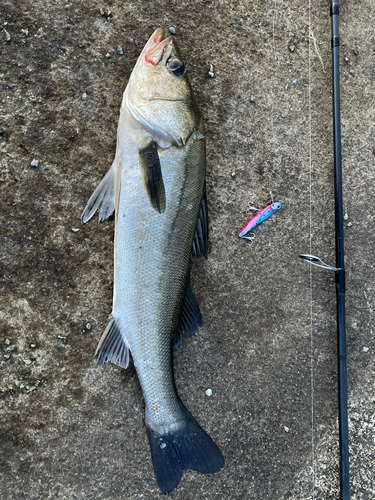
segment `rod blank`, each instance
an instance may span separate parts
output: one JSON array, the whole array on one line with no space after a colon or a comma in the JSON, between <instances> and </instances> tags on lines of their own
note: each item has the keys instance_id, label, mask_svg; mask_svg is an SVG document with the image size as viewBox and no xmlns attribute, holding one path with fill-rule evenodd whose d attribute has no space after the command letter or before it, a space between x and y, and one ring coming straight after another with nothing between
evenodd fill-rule
<instances>
[{"instance_id":1,"label":"rod blank","mask_svg":"<svg viewBox=\"0 0 375 500\"><path fill-rule=\"evenodd\" d=\"M333 120L334 154L335 198L336 257L336 285L337 307L337 350L338 372L338 390L339 424L340 466L340 500L350 500L349 458L348 420L347 399L347 377L346 354L345 301L345 281L344 258L342 176L341 137L340 110L340 87L339 64L339 0L332 0L331 11L332 41L332 69L333 91Z\"/></svg>"}]
</instances>

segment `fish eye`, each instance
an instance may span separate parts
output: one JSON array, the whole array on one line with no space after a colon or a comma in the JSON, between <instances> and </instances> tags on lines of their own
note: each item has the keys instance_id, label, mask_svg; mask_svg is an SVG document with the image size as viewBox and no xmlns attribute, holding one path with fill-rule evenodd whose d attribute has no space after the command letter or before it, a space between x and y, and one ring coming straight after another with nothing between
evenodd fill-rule
<instances>
[{"instance_id":1,"label":"fish eye","mask_svg":"<svg viewBox=\"0 0 375 500\"><path fill-rule=\"evenodd\" d=\"M168 60L167 65L168 70L172 72L174 75L179 77L183 75L185 71L185 68L183 62L177 58L172 58Z\"/></svg>"}]
</instances>

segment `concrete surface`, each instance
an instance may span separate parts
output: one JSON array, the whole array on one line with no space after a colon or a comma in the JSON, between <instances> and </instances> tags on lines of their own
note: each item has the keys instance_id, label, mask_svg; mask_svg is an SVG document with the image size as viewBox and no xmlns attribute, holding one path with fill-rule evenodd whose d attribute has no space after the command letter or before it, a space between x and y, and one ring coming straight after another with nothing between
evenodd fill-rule
<instances>
[{"instance_id":1,"label":"concrete surface","mask_svg":"<svg viewBox=\"0 0 375 500\"><path fill-rule=\"evenodd\" d=\"M117 121L123 92L132 68L148 36L157 26L174 27L207 128L210 258L194 263L193 281L206 324L175 355L176 382L183 402L223 450L227 465L220 473L206 477L187 470L172 499L338 499L338 452L336 376L335 290L332 274L318 269L312 270L312 317L310 313L310 269L296 255L310 250L309 50L311 91L311 162L312 252L333 264L334 244L331 72L329 1L311 1L311 28L315 41L309 35L309 2L297 0L211 1L165 0L121 2L3 0L0 8L1 152L1 386L0 495L2 499L150 499L162 497L155 482L143 420L143 401L134 370L107 366L100 371L93 354L111 309L113 276L113 222L81 224L80 215L88 198L110 165L115 151ZM341 37L342 120L346 241L348 366L352 499L375 498L374 389L374 156L375 4L370 0L346 0L340 9ZM261 208L269 204L269 189L284 208L254 231L257 237L251 249L236 236L249 217L244 213L249 202ZM212 63L216 77L207 75ZM212 388L212 397L205 396L206 388Z\"/></svg>"}]
</instances>

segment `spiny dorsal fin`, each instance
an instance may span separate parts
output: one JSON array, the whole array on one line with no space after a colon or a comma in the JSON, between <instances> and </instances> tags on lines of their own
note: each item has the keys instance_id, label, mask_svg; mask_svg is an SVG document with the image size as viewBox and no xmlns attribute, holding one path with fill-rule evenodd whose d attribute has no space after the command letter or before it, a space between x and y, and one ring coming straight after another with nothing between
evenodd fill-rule
<instances>
[{"instance_id":1,"label":"spiny dorsal fin","mask_svg":"<svg viewBox=\"0 0 375 500\"><path fill-rule=\"evenodd\" d=\"M95 190L88 202L82 215L82 218L84 223L91 219L98 208L99 210L99 222L109 217L114 212L115 208L115 164L113 164L105 176Z\"/></svg>"},{"instance_id":2,"label":"spiny dorsal fin","mask_svg":"<svg viewBox=\"0 0 375 500\"><path fill-rule=\"evenodd\" d=\"M207 259L208 253L208 219L207 204L206 187L205 187L200 209L197 221L197 225L195 231L192 248L192 255L198 257L204 255Z\"/></svg>"},{"instance_id":3,"label":"spiny dorsal fin","mask_svg":"<svg viewBox=\"0 0 375 500\"><path fill-rule=\"evenodd\" d=\"M109 322L100 340L95 353L98 357L98 361L102 367L105 362L109 362L120 365L119 366L127 369L129 362L129 348L127 347L113 316L111 314Z\"/></svg>"},{"instance_id":4,"label":"spiny dorsal fin","mask_svg":"<svg viewBox=\"0 0 375 500\"><path fill-rule=\"evenodd\" d=\"M189 280L183 305L182 306L173 342L174 348L177 349L188 338L195 334L198 329L198 326L202 326L203 323L202 316L189 278Z\"/></svg>"},{"instance_id":5,"label":"spiny dorsal fin","mask_svg":"<svg viewBox=\"0 0 375 500\"><path fill-rule=\"evenodd\" d=\"M151 141L145 148L139 150L139 161L143 183L152 207L160 213L164 213L166 206L166 199L165 190L157 147L157 143L155 141Z\"/></svg>"}]
</instances>

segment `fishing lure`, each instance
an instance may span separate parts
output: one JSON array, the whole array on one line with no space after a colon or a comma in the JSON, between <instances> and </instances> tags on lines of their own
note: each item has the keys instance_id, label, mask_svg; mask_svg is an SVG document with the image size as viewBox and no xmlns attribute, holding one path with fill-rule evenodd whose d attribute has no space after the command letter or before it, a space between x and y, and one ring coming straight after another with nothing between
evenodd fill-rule
<instances>
[{"instance_id":1,"label":"fishing lure","mask_svg":"<svg viewBox=\"0 0 375 500\"><path fill-rule=\"evenodd\" d=\"M247 225L243 228L239 235L240 238L244 238L248 239L253 240L253 237L249 236L250 231L254 229L258 225L268 218L274 213L282 207L282 203L273 203L268 206L262 210L249 221Z\"/></svg>"}]
</instances>

